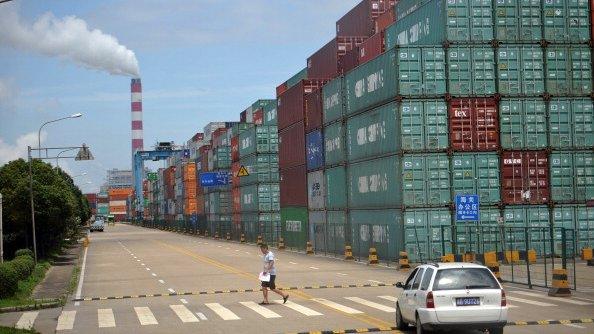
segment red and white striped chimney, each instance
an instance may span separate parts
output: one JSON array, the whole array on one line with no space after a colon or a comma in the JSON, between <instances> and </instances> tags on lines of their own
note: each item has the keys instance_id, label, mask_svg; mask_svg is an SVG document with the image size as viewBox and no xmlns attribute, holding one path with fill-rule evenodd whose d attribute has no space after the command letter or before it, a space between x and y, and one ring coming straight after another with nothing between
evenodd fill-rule
<instances>
[{"instance_id":1,"label":"red and white striped chimney","mask_svg":"<svg viewBox=\"0 0 594 334\"><path fill-rule=\"evenodd\" d=\"M143 150L143 134L142 111L142 93L141 78L135 78L131 80L131 127L132 149L132 155L139 150Z\"/></svg>"}]
</instances>

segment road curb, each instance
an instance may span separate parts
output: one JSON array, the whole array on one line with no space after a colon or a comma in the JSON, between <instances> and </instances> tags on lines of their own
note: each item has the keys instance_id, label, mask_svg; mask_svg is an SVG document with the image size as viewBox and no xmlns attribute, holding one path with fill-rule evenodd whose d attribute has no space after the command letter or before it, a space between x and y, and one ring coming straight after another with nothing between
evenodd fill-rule
<instances>
[{"instance_id":1,"label":"road curb","mask_svg":"<svg viewBox=\"0 0 594 334\"><path fill-rule=\"evenodd\" d=\"M0 308L0 314L5 313L18 312L34 310L53 308L60 307L62 306L62 302L59 300L55 300L57 301L46 302L44 303L16 306Z\"/></svg>"}]
</instances>

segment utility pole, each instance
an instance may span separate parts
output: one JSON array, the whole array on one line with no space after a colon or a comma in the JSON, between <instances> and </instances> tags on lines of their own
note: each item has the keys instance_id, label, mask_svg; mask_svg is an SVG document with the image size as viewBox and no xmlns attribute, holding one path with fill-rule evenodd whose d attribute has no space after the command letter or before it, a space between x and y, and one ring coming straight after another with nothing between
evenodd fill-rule
<instances>
[{"instance_id":1,"label":"utility pole","mask_svg":"<svg viewBox=\"0 0 594 334\"><path fill-rule=\"evenodd\" d=\"M2 214L3 202L2 195L0 192L0 263L3 263L3 221Z\"/></svg>"},{"instance_id":2,"label":"utility pole","mask_svg":"<svg viewBox=\"0 0 594 334\"><path fill-rule=\"evenodd\" d=\"M34 255L35 264L37 264L37 250L35 224L35 212L34 207L33 184L33 179L32 168L33 160L31 155L32 151L31 146L28 146L29 171L29 176L30 182L29 186L30 196L31 214L32 232L33 241Z\"/></svg>"}]
</instances>

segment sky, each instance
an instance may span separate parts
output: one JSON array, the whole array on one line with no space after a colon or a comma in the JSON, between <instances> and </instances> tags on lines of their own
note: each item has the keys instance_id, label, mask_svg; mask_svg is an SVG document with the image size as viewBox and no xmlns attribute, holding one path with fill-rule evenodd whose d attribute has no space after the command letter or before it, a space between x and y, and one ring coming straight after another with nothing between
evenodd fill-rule
<instances>
[{"instance_id":1,"label":"sky","mask_svg":"<svg viewBox=\"0 0 594 334\"><path fill-rule=\"evenodd\" d=\"M95 161L60 160L60 166L74 176L87 173L74 179L84 192L97 192L105 180L105 171L110 168L131 169L130 98L130 78L139 72L143 87L144 145L147 150L158 141L172 141L184 143L211 121L239 121L239 113L259 98L275 98L275 87L305 67L307 57L335 36L335 22L359 1L357 0L121 0L55 0L49 1L16 0L0 5L0 150L0 165L17 158L26 157L28 145L37 146L38 129L44 122L78 113L84 116L46 125L41 133L42 147L55 147L89 145Z\"/></svg>"}]
</instances>

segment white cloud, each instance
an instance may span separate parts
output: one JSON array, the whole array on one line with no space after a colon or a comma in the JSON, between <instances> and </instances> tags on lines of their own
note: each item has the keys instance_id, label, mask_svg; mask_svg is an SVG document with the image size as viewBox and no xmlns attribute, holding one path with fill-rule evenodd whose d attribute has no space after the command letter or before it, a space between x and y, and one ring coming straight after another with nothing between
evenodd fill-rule
<instances>
[{"instance_id":1,"label":"white cloud","mask_svg":"<svg viewBox=\"0 0 594 334\"><path fill-rule=\"evenodd\" d=\"M13 79L5 78L0 77L0 106L11 106L14 102L19 94L19 90Z\"/></svg>"},{"instance_id":2,"label":"white cloud","mask_svg":"<svg viewBox=\"0 0 594 334\"><path fill-rule=\"evenodd\" d=\"M31 132L26 134L19 136L16 140L14 144L10 144L0 137L0 165L4 165L4 164L16 159L23 158L27 158L27 146L30 146L34 148L38 146L38 132ZM42 131L41 134L41 142L43 143L47 137L47 133ZM33 153L33 157L37 154Z\"/></svg>"}]
</instances>

